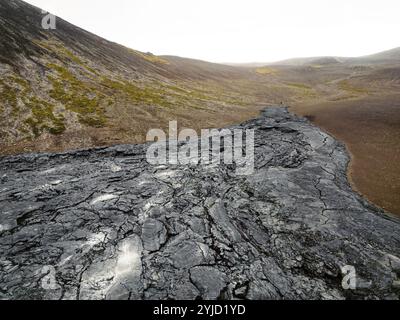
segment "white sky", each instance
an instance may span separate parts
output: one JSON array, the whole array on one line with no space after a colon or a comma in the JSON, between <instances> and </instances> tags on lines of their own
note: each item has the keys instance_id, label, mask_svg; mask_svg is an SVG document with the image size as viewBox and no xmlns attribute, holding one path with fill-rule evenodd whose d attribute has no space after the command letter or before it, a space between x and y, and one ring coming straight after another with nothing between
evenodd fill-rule
<instances>
[{"instance_id":1,"label":"white sky","mask_svg":"<svg viewBox=\"0 0 400 320\"><path fill-rule=\"evenodd\" d=\"M201 59L216 62L267 62L296 57L333 55L338 56L357 56L370 54L400 46L399 34L400 30L400 0L394 0L221 0L26 0L30 3L47 10L70 22L107 39L141 51L157 54L168 54Z\"/></svg>"}]
</instances>

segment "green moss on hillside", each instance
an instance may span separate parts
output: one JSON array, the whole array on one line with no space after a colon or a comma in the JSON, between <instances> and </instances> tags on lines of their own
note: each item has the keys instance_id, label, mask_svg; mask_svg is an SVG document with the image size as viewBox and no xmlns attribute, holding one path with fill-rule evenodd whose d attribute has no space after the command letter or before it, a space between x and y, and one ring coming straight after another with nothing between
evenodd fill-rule
<instances>
[{"instance_id":1,"label":"green moss on hillside","mask_svg":"<svg viewBox=\"0 0 400 320\"><path fill-rule=\"evenodd\" d=\"M175 106L172 102L168 100L168 93L161 88L155 87L146 87L142 88L130 82L126 81L117 81L106 78L102 78L102 85L108 89L112 90L113 94L118 94L123 95L128 98L128 100L135 104L154 105L165 107L169 108Z\"/></svg>"},{"instance_id":2,"label":"green moss on hillside","mask_svg":"<svg viewBox=\"0 0 400 320\"><path fill-rule=\"evenodd\" d=\"M17 96L19 90L16 88L12 87L4 81L0 79L0 111L4 112L7 108L8 105L11 109L11 113L9 113L13 116L17 116L19 111L18 105Z\"/></svg>"},{"instance_id":3,"label":"green moss on hillside","mask_svg":"<svg viewBox=\"0 0 400 320\"><path fill-rule=\"evenodd\" d=\"M63 133L66 129L64 123L64 116L54 116L54 106L47 102L43 100L39 99L35 97L24 101L26 106L31 110L32 116L25 120L25 123L31 127L33 134L37 137L41 135L45 130L52 134L59 134Z\"/></svg>"},{"instance_id":4,"label":"green moss on hillside","mask_svg":"<svg viewBox=\"0 0 400 320\"><path fill-rule=\"evenodd\" d=\"M65 61L66 59L65 58L69 59L69 60L96 75L98 75L98 73L79 57L76 55L71 51L64 47L63 44L57 43L50 41L40 41L36 40L35 43L40 46L46 49L53 54L55 53L59 58L60 61Z\"/></svg>"},{"instance_id":5,"label":"green moss on hillside","mask_svg":"<svg viewBox=\"0 0 400 320\"><path fill-rule=\"evenodd\" d=\"M21 133L28 136L32 134L37 137L45 131L55 134L59 134L65 131L64 118L61 116L54 116L54 106L47 102L35 96L30 86L29 82L17 75L7 77L3 80L0 80L0 105L3 107L1 111L8 109L11 117L22 122L18 129ZM22 101L21 107L18 106L18 100ZM31 130L27 130L25 125L28 125ZM27 115L29 117L23 120Z\"/></svg>"},{"instance_id":6,"label":"green moss on hillside","mask_svg":"<svg viewBox=\"0 0 400 320\"><path fill-rule=\"evenodd\" d=\"M52 89L50 92L50 97L64 105L66 109L75 113L78 115L78 119L81 124L94 127L102 127L106 125L107 120L105 116L105 110L100 105L100 100L103 96L99 90L93 86L76 78L68 69L62 66L53 64L49 64L48 67L58 73L58 79L49 75L49 79L52 84Z\"/></svg>"}]
</instances>

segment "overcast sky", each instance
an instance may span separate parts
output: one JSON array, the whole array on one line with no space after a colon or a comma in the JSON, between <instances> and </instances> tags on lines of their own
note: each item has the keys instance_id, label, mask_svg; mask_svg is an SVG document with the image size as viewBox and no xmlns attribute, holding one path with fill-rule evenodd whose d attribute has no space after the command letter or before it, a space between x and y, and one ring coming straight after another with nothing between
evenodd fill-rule
<instances>
[{"instance_id":1,"label":"overcast sky","mask_svg":"<svg viewBox=\"0 0 400 320\"><path fill-rule=\"evenodd\" d=\"M269 62L294 57L334 55L339 56L356 56L369 54L400 46L399 34L400 30L400 0L394 0L243 0L82 0L26 0L30 3L47 10L70 22L107 39L141 51L157 54L168 54L201 59L216 62Z\"/></svg>"}]
</instances>

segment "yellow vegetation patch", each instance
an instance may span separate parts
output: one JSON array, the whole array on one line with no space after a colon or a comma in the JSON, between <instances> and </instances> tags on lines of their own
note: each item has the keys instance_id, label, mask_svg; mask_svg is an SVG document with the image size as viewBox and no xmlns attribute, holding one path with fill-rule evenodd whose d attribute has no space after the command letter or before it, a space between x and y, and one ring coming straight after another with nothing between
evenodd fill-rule
<instances>
[{"instance_id":1,"label":"yellow vegetation patch","mask_svg":"<svg viewBox=\"0 0 400 320\"><path fill-rule=\"evenodd\" d=\"M297 89L301 89L308 90L312 89L311 87L302 83L286 83L287 86L292 87Z\"/></svg>"},{"instance_id":2,"label":"yellow vegetation patch","mask_svg":"<svg viewBox=\"0 0 400 320\"><path fill-rule=\"evenodd\" d=\"M338 83L339 88L342 90L349 92L353 94L368 94L369 92L370 91L366 89L361 87L358 87L352 84L347 80L343 80Z\"/></svg>"},{"instance_id":3,"label":"yellow vegetation patch","mask_svg":"<svg viewBox=\"0 0 400 320\"><path fill-rule=\"evenodd\" d=\"M268 67L261 67L256 69L256 73L264 75L274 75L278 73L279 72L275 69Z\"/></svg>"},{"instance_id":4,"label":"yellow vegetation patch","mask_svg":"<svg viewBox=\"0 0 400 320\"><path fill-rule=\"evenodd\" d=\"M136 55L150 62L155 63L167 65L169 64L169 61L158 56L154 55L150 53L144 53L136 50L130 49L128 49Z\"/></svg>"}]
</instances>

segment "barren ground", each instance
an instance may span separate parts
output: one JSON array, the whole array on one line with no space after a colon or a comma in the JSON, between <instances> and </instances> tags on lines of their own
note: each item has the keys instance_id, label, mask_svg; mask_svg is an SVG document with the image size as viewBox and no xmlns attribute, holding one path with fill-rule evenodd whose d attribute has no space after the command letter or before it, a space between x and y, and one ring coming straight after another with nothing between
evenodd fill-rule
<instances>
[{"instance_id":1,"label":"barren ground","mask_svg":"<svg viewBox=\"0 0 400 320\"><path fill-rule=\"evenodd\" d=\"M349 174L353 187L368 198L369 200L390 212L399 215L400 211L400 122L400 94L391 96L363 98L359 100L324 103L312 106L299 106L291 108L298 114L311 116L313 122L336 137L347 145L352 157Z\"/></svg>"}]
</instances>

